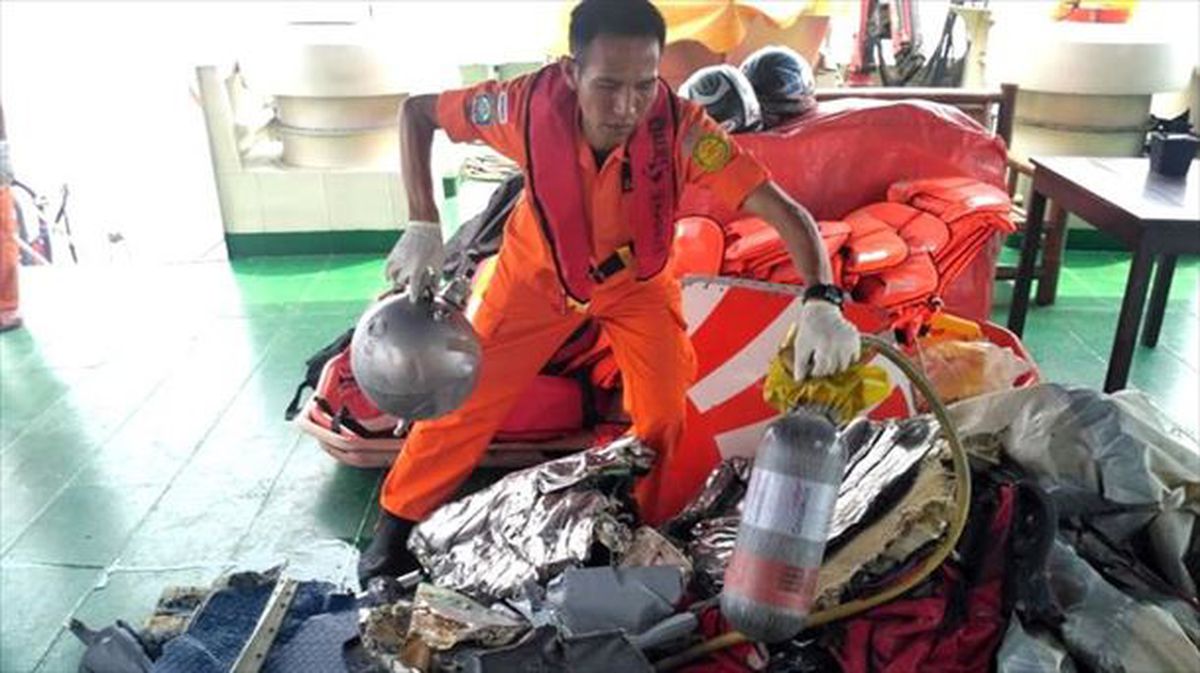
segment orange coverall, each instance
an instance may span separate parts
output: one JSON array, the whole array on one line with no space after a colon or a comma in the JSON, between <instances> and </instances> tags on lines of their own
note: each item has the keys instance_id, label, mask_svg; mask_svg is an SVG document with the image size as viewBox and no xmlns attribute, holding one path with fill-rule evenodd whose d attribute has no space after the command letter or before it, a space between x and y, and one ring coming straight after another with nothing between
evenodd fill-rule
<instances>
[{"instance_id":1,"label":"orange coverall","mask_svg":"<svg viewBox=\"0 0 1200 673\"><path fill-rule=\"evenodd\" d=\"M695 360L681 311L681 289L668 268L649 280L637 281L635 269L626 268L595 287L591 301L584 307L569 304L556 274L553 255L537 222L526 191L522 193L506 225L496 267L470 319L482 342L483 354L478 386L459 409L443 417L415 425L387 477L381 495L381 506L395 516L418 521L449 499L477 465L511 407L570 334L587 318L595 319L609 339L624 381L623 404L633 421L632 433L659 453L659 465L677 445L683 429L686 391L695 376ZM681 99L674 169L680 193L684 184L706 189L735 209L770 176L755 159L738 148L700 106ZM437 107L438 122L454 142L481 141L525 167L525 108L532 77L526 76L504 83L490 82L440 94ZM615 148L597 168L598 160L580 132L575 149L592 229L593 263L603 261L632 240L632 228L623 220L621 168L624 147ZM472 110L479 95L503 102L482 120ZM640 502L651 500L650 480L642 480L637 493Z\"/></svg>"},{"instance_id":2,"label":"orange coverall","mask_svg":"<svg viewBox=\"0 0 1200 673\"><path fill-rule=\"evenodd\" d=\"M16 232L17 228L15 208L11 187L7 185L0 185L0 323L6 322L10 317L15 316L18 306L18 279L19 251L16 241Z\"/></svg>"}]
</instances>

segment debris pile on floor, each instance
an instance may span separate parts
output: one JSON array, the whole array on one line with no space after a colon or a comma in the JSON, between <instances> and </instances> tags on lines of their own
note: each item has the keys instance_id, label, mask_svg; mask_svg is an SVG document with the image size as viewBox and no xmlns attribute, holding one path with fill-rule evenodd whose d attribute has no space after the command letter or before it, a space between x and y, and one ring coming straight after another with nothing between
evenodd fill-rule
<instances>
[{"instance_id":1,"label":"debris pile on floor","mask_svg":"<svg viewBox=\"0 0 1200 673\"><path fill-rule=\"evenodd\" d=\"M910 592L851 615L839 612L915 571L948 531L958 493L939 423L929 415L889 421L855 421L841 430L847 461L837 497L811 615L816 625L784 643L753 643L730 636L718 603L749 485L752 461L737 457L719 464L689 506L659 528L641 526L629 488L655 459L652 450L628 438L510 474L482 491L447 504L414 530L409 544L425 572L400 578L377 578L357 594L329 582L297 582L278 572L233 574L207 590L169 588L144 630L121 623L98 632L72 627L90 645L81 669L95 673L257 671L647 671L676 666L689 671L949 670L1064 671L1200 670L1200 617L1196 593L1200 556L1200 450L1140 395L1041 385L969 399L950 408L974 461L969 518L953 554Z\"/></svg>"}]
</instances>

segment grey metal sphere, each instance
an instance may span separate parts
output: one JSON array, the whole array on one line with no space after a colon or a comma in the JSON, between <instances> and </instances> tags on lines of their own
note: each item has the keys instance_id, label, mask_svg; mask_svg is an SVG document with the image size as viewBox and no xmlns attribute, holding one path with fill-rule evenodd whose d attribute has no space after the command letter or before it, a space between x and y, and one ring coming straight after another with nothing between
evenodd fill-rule
<instances>
[{"instance_id":1,"label":"grey metal sphere","mask_svg":"<svg viewBox=\"0 0 1200 673\"><path fill-rule=\"evenodd\" d=\"M351 369L362 391L380 410L407 420L419 420L439 417L456 409L473 390L477 382L482 352L477 334L461 312L440 300L413 302L407 295L395 294L375 303L360 318L351 341Z\"/></svg>"}]
</instances>

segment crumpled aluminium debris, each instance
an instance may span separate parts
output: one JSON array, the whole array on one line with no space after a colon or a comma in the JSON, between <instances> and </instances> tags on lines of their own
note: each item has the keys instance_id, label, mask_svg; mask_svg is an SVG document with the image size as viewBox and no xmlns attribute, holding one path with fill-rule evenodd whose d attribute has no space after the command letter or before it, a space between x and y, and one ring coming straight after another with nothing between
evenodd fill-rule
<instances>
[{"instance_id":1,"label":"crumpled aluminium debris","mask_svg":"<svg viewBox=\"0 0 1200 673\"><path fill-rule=\"evenodd\" d=\"M693 527L700 522L740 511L740 504L745 495L753 462L743 457L734 457L718 464L708 476L702 489L682 511L663 526L667 533L678 538L690 538Z\"/></svg>"},{"instance_id":2,"label":"crumpled aluminium debris","mask_svg":"<svg viewBox=\"0 0 1200 673\"><path fill-rule=\"evenodd\" d=\"M626 550L633 537L623 498L634 475L647 473L655 458L654 452L633 438L624 438L601 447L568 456L508 475L485 490L441 507L414 530L408 546L436 584L482 600L518 596L529 581L543 584L566 568L584 564L596 541L618 554Z\"/></svg>"},{"instance_id":3,"label":"crumpled aluminium debris","mask_svg":"<svg viewBox=\"0 0 1200 673\"><path fill-rule=\"evenodd\" d=\"M397 654L401 653L408 639L412 614L412 604L407 601L397 601L390 604L383 604L360 609L359 629L363 645L370 651L377 654Z\"/></svg>"},{"instance_id":4,"label":"crumpled aluminium debris","mask_svg":"<svg viewBox=\"0 0 1200 673\"><path fill-rule=\"evenodd\" d=\"M893 502L886 495L881 499L890 503L879 516L843 535L836 548L828 547L819 572L817 595L813 602L817 609L825 609L845 600L847 589L865 584L890 572L942 537L953 514L956 480L943 443L940 449L926 456L914 467L915 475L901 496ZM898 484L905 485L909 481L906 477Z\"/></svg>"},{"instance_id":5,"label":"crumpled aluminium debris","mask_svg":"<svg viewBox=\"0 0 1200 673\"><path fill-rule=\"evenodd\" d=\"M630 567L668 566L680 568L685 585L690 581L693 570L692 564L688 557L673 543L656 530L647 526L641 526L634 532L632 541L622 556L618 565L623 568Z\"/></svg>"},{"instance_id":6,"label":"crumpled aluminium debris","mask_svg":"<svg viewBox=\"0 0 1200 673\"><path fill-rule=\"evenodd\" d=\"M847 449L850 455L842 482L830 527L828 544L836 545L844 535L865 520L870 520L868 514L880 504L885 506L891 503L880 503L880 496L909 473L915 465L930 452L939 439L939 423L931 416L919 416L908 419L869 424L869 432ZM850 433L851 427L842 433L844 438Z\"/></svg>"},{"instance_id":7,"label":"crumpled aluminium debris","mask_svg":"<svg viewBox=\"0 0 1200 673\"><path fill-rule=\"evenodd\" d=\"M938 468L945 443L938 432L939 426L933 416L919 416L908 419L857 423L842 431L849 457L831 525L828 558L868 523L896 508L915 483L920 483L923 502L899 509L888 532L892 539L875 542L871 550L856 551L862 562L848 566L852 572L866 567L878 573L943 533L953 489L945 471ZM715 594L723 585L723 575L736 540L742 503L752 464L740 458L724 462L712 472L702 491L677 518L667 524L667 529L675 531L694 521L682 536L688 540L687 550L702 589ZM840 571L820 583L826 603L850 577ZM923 481L912 478L923 461L927 464Z\"/></svg>"},{"instance_id":8,"label":"crumpled aluminium debris","mask_svg":"<svg viewBox=\"0 0 1200 673\"><path fill-rule=\"evenodd\" d=\"M1145 532L1155 566L1174 586L1191 598L1199 595L1193 569L1200 565L1200 554L1192 541L1200 537L1200 460L1197 442L1162 413L1141 391L1128 390L1109 395L1096 390L1046 384L968 399L949 408L961 437L993 436L999 438L1006 454L1037 478L1040 486L1052 497L1062 519L1083 515L1112 541L1124 545Z\"/></svg>"},{"instance_id":9,"label":"crumpled aluminium debris","mask_svg":"<svg viewBox=\"0 0 1200 673\"><path fill-rule=\"evenodd\" d=\"M485 647L495 647L505 645L515 640L528 630L528 624L500 612L486 608L458 593L423 582L418 588L412 605L409 634L417 636L433 650L447 650L464 643L477 643Z\"/></svg>"},{"instance_id":10,"label":"crumpled aluminium debris","mask_svg":"<svg viewBox=\"0 0 1200 673\"><path fill-rule=\"evenodd\" d=\"M687 553L691 557L700 586L706 594L714 595L722 591L725 571L732 554L741 518L739 514L704 520L694 526L692 532L694 537L687 547Z\"/></svg>"},{"instance_id":11,"label":"crumpled aluminium debris","mask_svg":"<svg viewBox=\"0 0 1200 673\"><path fill-rule=\"evenodd\" d=\"M170 586L165 588L160 596L154 612L146 621L139 637L151 659L157 659L162 654L162 648L167 642L183 633L192 617L213 589L202 587Z\"/></svg>"}]
</instances>

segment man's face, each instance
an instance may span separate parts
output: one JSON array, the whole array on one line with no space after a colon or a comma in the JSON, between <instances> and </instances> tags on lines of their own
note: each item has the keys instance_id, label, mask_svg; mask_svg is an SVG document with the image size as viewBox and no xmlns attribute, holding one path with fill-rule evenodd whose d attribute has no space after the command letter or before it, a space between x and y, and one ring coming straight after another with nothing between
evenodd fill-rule
<instances>
[{"instance_id":1,"label":"man's face","mask_svg":"<svg viewBox=\"0 0 1200 673\"><path fill-rule=\"evenodd\" d=\"M576 91L581 110L583 130L590 145L596 150L607 151L625 142L645 116L655 100L661 50L656 38L639 36L599 35L589 43L578 60L568 59L564 65L569 85Z\"/></svg>"}]
</instances>

